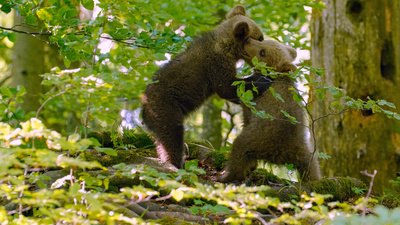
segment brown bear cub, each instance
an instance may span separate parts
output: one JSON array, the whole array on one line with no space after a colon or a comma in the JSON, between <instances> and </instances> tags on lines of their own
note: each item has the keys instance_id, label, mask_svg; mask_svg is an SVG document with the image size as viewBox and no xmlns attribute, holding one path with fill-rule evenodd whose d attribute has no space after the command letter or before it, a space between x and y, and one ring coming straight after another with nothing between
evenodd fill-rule
<instances>
[{"instance_id":1,"label":"brown bear cub","mask_svg":"<svg viewBox=\"0 0 400 225\"><path fill-rule=\"evenodd\" d=\"M142 100L143 107L142 114L143 122L154 134L158 156L161 160L169 162L178 168L183 168L184 142L184 119L192 112L198 108L212 95L216 93L223 99L233 100L237 99L236 87L231 85L236 79L236 64L238 60L243 59L249 63L254 56L248 56L244 49L250 39L263 40L263 34L255 22L245 16L245 7L238 5L227 14L227 19L214 29L195 39L185 51L177 56L157 71L153 79L155 83L148 85Z\"/></svg>"},{"instance_id":2,"label":"brown bear cub","mask_svg":"<svg viewBox=\"0 0 400 225\"><path fill-rule=\"evenodd\" d=\"M278 93L285 102L275 98L270 91L267 91L257 98L254 99L257 111L264 111L272 116L275 120L263 119L253 114L248 107L242 105L244 121L242 132L234 141L230 157L224 172L218 179L222 182L228 182L236 180L244 180L246 171L257 166L257 160L264 160L268 162L280 165L291 164L299 171L300 177L303 181L312 180L318 180L321 176L317 156L312 157L311 143L309 142L306 113L293 98L292 88L295 87L295 82L288 76L279 76L271 80L271 86L277 94ZM292 62L297 56L295 49L273 40L266 40L262 42L250 41L250 45L245 46L245 50L250 55L256 55L260 62L264 62L270 67L274 67L275 71L285 73L298 69ZM299 124L293 124L281 111L285 111L292 116L295 117ZM310 168L308 173L309 164Z\"/></svg>"}]
</instances>

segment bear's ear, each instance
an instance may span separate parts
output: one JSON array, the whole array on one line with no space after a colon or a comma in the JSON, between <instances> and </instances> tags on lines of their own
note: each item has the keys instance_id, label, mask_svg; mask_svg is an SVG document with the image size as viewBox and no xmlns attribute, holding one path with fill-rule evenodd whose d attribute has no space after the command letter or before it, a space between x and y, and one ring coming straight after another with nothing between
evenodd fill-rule
<instances>
[{"instance_id":1,"label":"bear's ear","mask_svg":"<svg viewBox=\"0 0 400 225\"><path fill-rule=\"evenodd\" d=\"M226 18L230 18L234 16L239 15L245 16L246 14L245 7L241 5L236 5L226 16Z\"/></svg>"},{"instance_id":2,"label":"bear's ear","mask_svg":"<svg viewBox=\"0 0 400 225\"><path fill-rule=\"evenodd\" d=\"M234 27L234 33L235 37L242 39L244 39L248 36L250 29L248 24L249 23L241 21L243 22L237 22Z\"/></svg>"}]
</instances>

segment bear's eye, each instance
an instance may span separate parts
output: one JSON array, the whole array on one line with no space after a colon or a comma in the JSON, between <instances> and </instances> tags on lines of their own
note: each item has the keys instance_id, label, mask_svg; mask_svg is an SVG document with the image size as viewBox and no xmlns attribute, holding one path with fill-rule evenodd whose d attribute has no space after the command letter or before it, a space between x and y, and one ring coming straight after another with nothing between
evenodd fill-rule
<instances>
[{"instance_id":1,"label":"bear's eye","mask_svg":"<svg viewBox=\"0 0 400 225\"><path fill-rule=\"evenodd\" d=\"M260 42L264 40L263 36L262 36L258 39Z\"/></svg>"},{"instance_id":2,"label":"bear's eye","mask_svg":"<svg viewBox=\"0 0 400 225\"><path fill-rule=\"evenodd\" d=\"M265 50L261 50L260 52L260 56L265 56Z\"/></svg>"}]
</instances>

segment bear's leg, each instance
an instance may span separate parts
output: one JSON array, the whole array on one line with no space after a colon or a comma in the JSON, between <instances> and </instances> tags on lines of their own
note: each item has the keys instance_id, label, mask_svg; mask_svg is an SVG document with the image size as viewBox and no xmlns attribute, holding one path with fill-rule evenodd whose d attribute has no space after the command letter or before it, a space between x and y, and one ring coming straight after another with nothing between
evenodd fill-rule
<instances>
[{"instance_id":1,"label":"bear's leg","mask_svg":"<svg viewBox=\"0 0 400 225\"><path fill-rule=\"evenodd\" d=\"M245 173L251 168L256 166L257 160L254 156L254 152L252 152L252 145L254 142L250 139L246 138L246 130L243 130L241 134L234 140L233 146L227 164L225 168L225 173L221 175L218 179L221 182L230 182L236 180L240 181L245 179Z\"/></svg>"},{"instance_id":2,"label":"bear's leg","mask_svg":"<svg viewBox=\"0 0 400 225\"><path fill-rule=\"evenodd\" d=\"M142 116L144 124L152 131L155 137L155 141L158 157L163 161L168 162L172 164L179 169L183 167L183 157L184 153L183 142L184 136L183 117L182 113L170 104L168 105L163 105L165 102L152 107L148 104L143 104L143 109Z\"/></svg>"},{"instance_id":3,"label":"bear's leg","mask_svg":"<svg viewBox=\"0 0 400 225\"><path fill-rule=\"evenodd\" d=\"M154 131L156 137L156 141L155 141L157 153L158 157L163 161L169 162L179 169L183 168L183 160L184 152L183 143L184 129L182 124L174 124L166 123L160 128Z\"/></svg>"}]
</instances>

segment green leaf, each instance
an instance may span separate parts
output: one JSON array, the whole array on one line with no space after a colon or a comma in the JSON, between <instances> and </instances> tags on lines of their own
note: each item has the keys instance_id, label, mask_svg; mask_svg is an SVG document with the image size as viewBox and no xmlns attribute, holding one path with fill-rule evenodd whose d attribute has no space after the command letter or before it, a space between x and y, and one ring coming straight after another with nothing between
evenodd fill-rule
<instances>
[{"instance_id":1,"label":"green leaf","mask_svg":"<svg viewBox=\"0 0 400 225\"><path fill-rule=\"evenodd\" d=\"M280 94L275 92L273 87L269 87L269 89L272 95L277 99L283 102L285 102L282 98Z\"/></svg>"},{"instance_id":2,"label":"green leaf","mask_svg":"<svg viewBox=\"0 0 400 225\"><path fill-rule=\"evenodd\" d=\"M336 101L332 103L330 107L331 108L338 108L339 110L343 110L343 106L341 105L339 101Z\"/></svg>"},{"instance_id":3,"label":"green leaf","mask_svg":"<svg viewBox=\"0 0 400 225\"><path fill-rule=\"evenodd\" d=\"M319 100L323 100L324 99L324 95L322 93L318 93L317 96L317 97Z\"/></svg>"},{"instance_id":4,"label":"green leaf","mask_svg":"<svg viewBox=\"0 0 400 225\"><path fill-rule=\"evenodd\" d=\"M12 97L13 95L10 89L5 87L1 87L0 92L2 95L2 97Z\"/></svg>"},{"instance_id":5,"label":"green leaf","mask_svg":"<svg viewBox=\"0 0 400 225\"><path fill-rule=\"evenodd\" d=\"M9 40L10 41L15 43L17 40L17 35L14 33L9 33L8 32L7 37Z\"/></svg>"},{"instance_id":6,"label":"green leaf","mask_svg":"<svg viewBox=\"0 0 400 225\"><path fill-rule=\"evenodd\" d=\"M341 92L340 89L339 89L335 87L331 86L332 87L329 87L330 92L332 93L332 97L336 98L340 98L344 96Z\"/></svg>"},{"instance_id":7,"label":"green leaf","mask_svg":"<svg viewBox=\"0 0 400 225\"><path fill-rule=\"evenodd\" d=\"M73 134L68 137L68 141L75 142L76 142L80 139L80 135L76 133Z\"/></svg>"},{"instance_id":8,"label":"green leaf","mask_svg":"<svg viewBox=\"0 0 400 225\"><path fill-rule=\"evenodd\" d=\"M92 0L82 0L82 3L83 7L89 10L93 10L94 8L94 1Z\"/></svg>"},{"instance_id":9,"label":"green leaf","mask_svg":"<svg viewBox=\"0 0 400 225\"><path fill-rule=\"evenodd\" d=\"M248 90L244 93L243 98L243 100L247 101L251 101L253 99L253 95L252 91Z\"/></svg>"},{"instance_id":10,"label":"green leaf","mask_svg":"<svg viewBox=\"0 0 400 225\"><path fill-rule=\"evenodd\" d=\"M100 152L102 152L112 156L118 156L118 154L116 150L111 148L103 148L95 147L96 150Z\"/></svg>"},{"instance_id":11,"label":"green leaf","mask_svg":"<svg viewBox=\"0 0 400 225\"><path fill-rule=\"evenodd\" d=\"M294 91L293 94L293 100L299 104L301 104L303 102L303 98L298 92Z\"/></svg>"},{"instance_id":12,"label":"green leaf","mask_svg":"<svg viewBox=\"0 0 400 225\"><path fill-rule=\"evenodd\" d=\"M7 14L11 12L11 6L7 4L3 4L5 5L2 5L1 10L2 11Z\"/></svg>"},{"instance_id":13,"label":"green leaf","mask_svg":"<svg viewBox=\"0 0 400 225\"><path fill-rule=\"evenodd\" d=\"M53 18L52 13L51 15L51 11L50 13L49 10L45 8L40 8L42 9L39 9L36 13L39 19L43 20L44 21L51 21Z\"/></svg>"},{"instance_id":14,"label":"green leaf","mask_svg":"<svg viewBox=\"0 0 400 225\"><path fill-rule=\"evenodd\" d=\"M289 170L291 171L295 171L295 169L293 164L289 164L285 163L285 167Z\"/></svg>"},{"instance_id":15,"label":"green leaf","mask_svg":"<svg viewBox=\"0 0 400 225\"><path fill-rule=\"evenodd\" d=\"M97 146L101 146L101 144L96 138L92 137L89 137L91 138L87 139L91 141L90 145Z\"/></svg>"},{"instance_id":16,"label":"green leaf","mask_svg":"<svg viewBox=\"0 0 400 225\"><path fill-rule=\"evenodd\" d=\"M171 192L172 197L178 202L182 200L184 196L184 192L180 190L173 189Z\"/></svg>"},{"instance_id":17,"label":"green leaf","mask_svg":"<svg viewBox=\"0 0 400 225\"><path fill-rule=\"evenodd\" d=\"M198 168L198 159L194 159L196 160L191 160L186 162L184 166L186 171L190 171L195 172L201 174L205 174L205 171L202 169Z\"/></svg>"},{"instance_id":18,"label":"green leaf","mask_svg":"<svg viewBox=\"0 0 400 225\"><path fill-rule=\"evenodd\" d=\"M65 57L63 58L64 64L66 67L67 68L69 68L71 64L71 61L69 60Z\"/></svg>"},{"instance_id":19,"label":"green leaf","mask_svg":"<svg viewBox=\"0 0 400 225\"><path fill-rule=\"evenodd\" d=\"M324 160L331 158L331 156L323 152L318 152L317 154L318 158L322 159L326 159Z\"/></svg>"},{"instance_id":20,"label":"green leaf","mask_svg":"<svg viewBox=\"0 0 400 225\"><path fill-rule=\"evenodd\" d=\"M189 210L190 210L192 214L196 215L200 213L200 207L196 206L192 206L194 207L190 207Z\"/></svg>"},{"instance_id":21,"label":"green leaf","mask_svg":"<svg viewBox=\"0 0 400 225\"><path fill-rule=\"evenodd\" d=\"M291 120L291 123L298 123L298 122L295 117L292 116L285 111L283 110L280 111L285 115L285 116Z\"/></svg>"},{"instance_id":22,"label":"green leaf","mask_svg":"<svg viewBox=\"0 0 400 225\"><path fill-rule=\"evenodd\" d=\"M216 214L218 212L222 212L228 214L229 214L230 210L230 209L225 206L221 205L218 205L214 206L214 210Z\"/></svg>"},{"instance_id":23,"label":"green leaf","mask_svg":"<svg viewBox=\"0 0 400 225\"><path fill-rule=\"evenodd\" d=\"M196 35L196 31L194 27L189 25L190 26L188 26L184 29L184 33L188 36L194 36Z\"/></svg>"},{"instance_id":24,"label":"green leaf","mask_svg":"<svg viewBox=\"0 0 400 225\"><path fill-rule=\"evenodd\" d=\"M108 177L104 179L103 182L105 189L108 190L110 181L109 182L109 178Z\"/></svg>"},{"instance_id":25,"label":"green leaf","mask_svg":"<svg viewBox=\"0 0 400 225\"><path fill-rule=\"evenodd\" d=\"M391 107L392 108L396 108L396 106L392 103L385 100L379 100L377 101L376 101L378 105L383 106L385 105Z\"/></svg>"},{"instance_id":26,"label":"green leaf","mask_svg":"<svg viewBox=\"0 0 400 225\"><path fill-rule=\"evenodd\" d=\"M252 64L255 65L259 64L258 63L258 58L256 57L255 56L252 60Z\"/></svg>"},{"instance_id":27,"label":"green leaf","mask_svg":"<svg viewBox=\"0 0 400 225\"><path fill-rule=\"evenodd\" d=\"M46 184L42 183L44 182L38 181L37 182L37 183L39 187L39 188L43 189L46 188Z\"/></svg>"},{"instance_id":28,"label":"green leaf","mask_svg":"<svg viewBox=\"0 0 400 225\"><path fill-rule=\"evenodd\" d=\"M36 26L38 24L37 22L37 18L32 14L28 14L25 18L25 23L26 23L30 25Z\"/></svg>"},{"instance_id":29,"label":"green leaf","mask_svg":"<svg viewBox=\"0 0 400 225\"><path fill-rule=\"evenodd\" d=\"M167 59L164 53L156 53L155 55L154 53L154 58L158 61L162 61L167 60Z\"/></svg>"}]
</instances>

